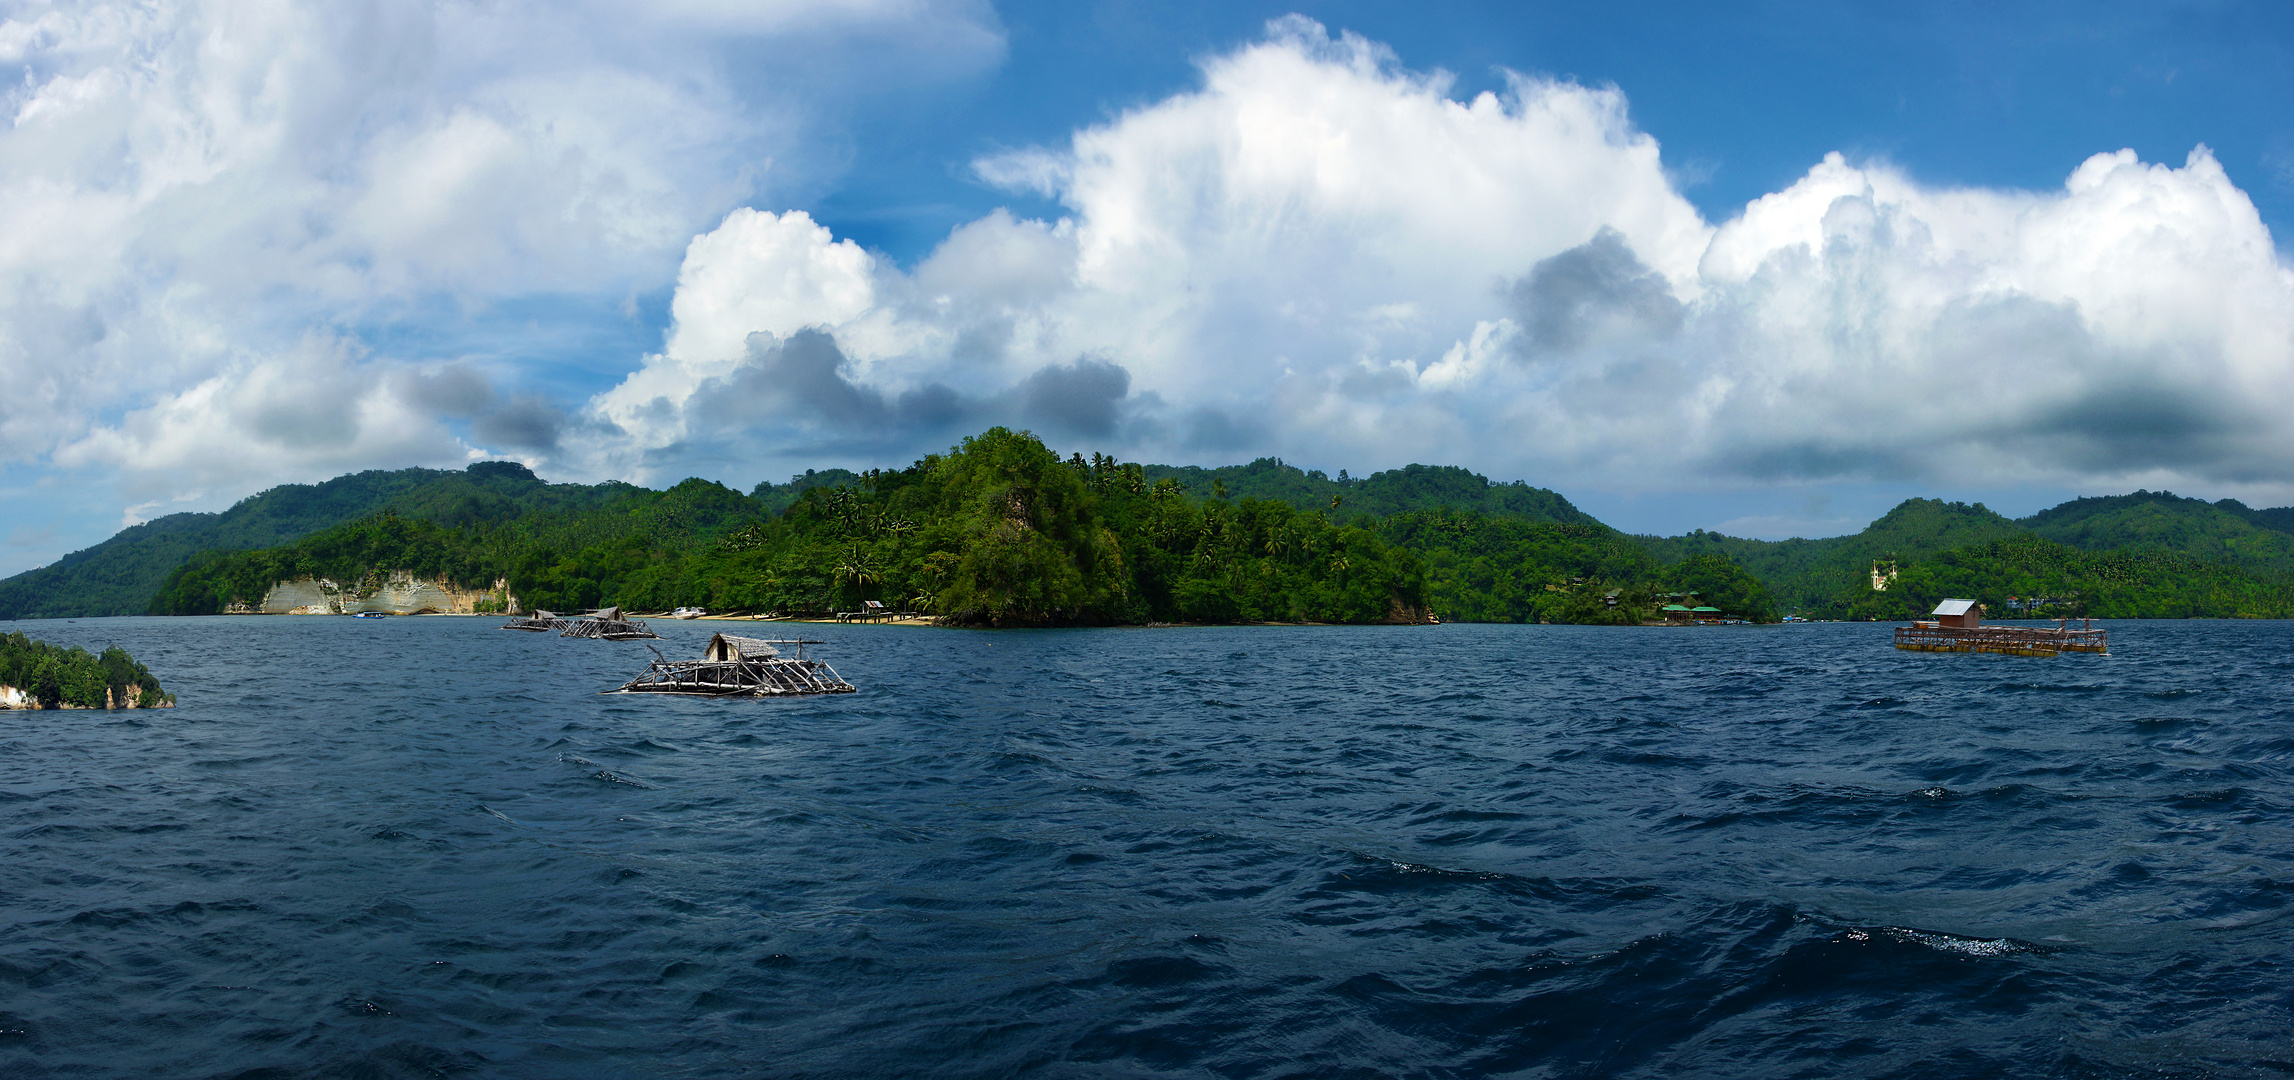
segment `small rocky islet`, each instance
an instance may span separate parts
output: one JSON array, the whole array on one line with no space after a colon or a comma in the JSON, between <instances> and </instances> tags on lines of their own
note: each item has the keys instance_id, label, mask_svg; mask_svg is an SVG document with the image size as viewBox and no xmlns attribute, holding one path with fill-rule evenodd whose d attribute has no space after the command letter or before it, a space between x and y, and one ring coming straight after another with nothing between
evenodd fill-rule
<instances>
[{"instance_id":1,"label":"small rocky islet","mask_svg":"<svg viewBox=\"0 0 2294 1080\"><path fill-rule=\"evenodd\" d=\"M172 708L175 704L175 696L165 691L151 671L116 645L96 654L79 647L63 647L35 640L22 633L0 633L0 709L127 709Z\"/></svg>"}]
</instances>

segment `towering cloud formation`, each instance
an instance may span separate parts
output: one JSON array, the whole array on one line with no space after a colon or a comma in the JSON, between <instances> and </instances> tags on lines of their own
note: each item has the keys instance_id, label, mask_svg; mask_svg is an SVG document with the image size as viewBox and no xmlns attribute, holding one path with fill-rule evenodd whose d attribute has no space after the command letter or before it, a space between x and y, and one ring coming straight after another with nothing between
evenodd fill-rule
<instances>
[{"instance_id":1,"label":"towering cloud formation","mask_svg":"<svg viewBox=\"0 0 2294 1080\"><path fill-rule=\"evenodd\" d=\"M886 450L930 444L949 424L1018 419L1044 385L1071 386L1082 410L1038 412L1040 426L1133 452L1187 458L1261 452L1361 463L1462 460L1502 474L1647 491L1697 484L1888 479L1964 484L2281 484L2294 464L2294 441L2269 411L2294 391L2294 283L2253 208L2202 146L2179 168L2141 163L2128 151L2092 157L2056 193L1932 189L1884 166L1855 167L1836 155L1716 228L1679 196L1615 91L1515 77L1505 93L1453 101L1446 78L1408 72L1380 47L1295 18L1275 23L1267 39L1206 64L1203 87L1077 133L1067 145L978 161L987 180L1056 197L1071 213L1048 224L998 213L960 228L912 273L872 260L803 217L738 212L689 248L668 347L592 409L630 435L617 469L698 444Z\"/></svg>"}]
</instances>

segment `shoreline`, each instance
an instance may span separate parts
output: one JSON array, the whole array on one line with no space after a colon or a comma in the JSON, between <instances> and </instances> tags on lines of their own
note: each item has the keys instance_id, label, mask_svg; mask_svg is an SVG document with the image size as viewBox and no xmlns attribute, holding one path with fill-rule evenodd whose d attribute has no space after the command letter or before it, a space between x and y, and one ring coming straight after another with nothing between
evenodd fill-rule
<instances>
[{"instance_id":1,"label":"shoreline","mask_svg":"<svg viewBox=\"0 0 2294 1080\"><path fill-rule=\"evenodd\" d=\"M1613 626L1620 629L1666 629L1727 626L1767 627L1791 625L1787 623L1755 623L1739 621L1683 622L1644 622L1629 624L1514 623L1496 622L1475 624L1449 620L1438 623L1398 622L1348 623L1268 621L1230 622L1156 622L1141 624L1115 623L1068 627L940 627L933 616L843 620L832 617L806 616L772 617L745 615L700 615L686 620L667 615L631 613L629 617L653 622L778 623L820 625L880 625L960 629L1126 628L1133 629L1165 629L1261 626L1265 627L1437 626L1446 625L1552 625ZM227 618L357 618L357 613L313 613L237 611L221 613ZM391 618L520 618L497 612L419 612L406 614L384 613ZM126 617L167 617L171 616L70 616L63 619ZM1848 620L1801 620L1805 624L1844 622ZM1874 625L1886 625L1892 620L1873 620ZM1907 624L1913 620L1893 620Z\"/></svg>"}]
</instances>

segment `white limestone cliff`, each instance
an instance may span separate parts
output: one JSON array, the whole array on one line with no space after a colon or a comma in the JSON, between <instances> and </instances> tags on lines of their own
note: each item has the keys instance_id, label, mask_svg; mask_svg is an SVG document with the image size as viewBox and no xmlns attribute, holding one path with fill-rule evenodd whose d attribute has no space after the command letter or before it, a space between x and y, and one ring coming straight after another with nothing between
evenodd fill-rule
<instances>
[{"instance_id":1,"label":"white limestone cliff","mask_svg":"<svg viewBox=\"0 0 2294 1080\"><path fill-rule=\"evenodd\" d=\"M465 590L450 582L419 578L407 571L394 571L385 578L365 581L347 587L325 578L306 577L275 583L258 604L235 602L227 611L236 614L353 614L370 611L397 615L432 614L521 613L516 598L508 592L506 580L496 580L490 589Z\"/></svg>"}]
</instances>

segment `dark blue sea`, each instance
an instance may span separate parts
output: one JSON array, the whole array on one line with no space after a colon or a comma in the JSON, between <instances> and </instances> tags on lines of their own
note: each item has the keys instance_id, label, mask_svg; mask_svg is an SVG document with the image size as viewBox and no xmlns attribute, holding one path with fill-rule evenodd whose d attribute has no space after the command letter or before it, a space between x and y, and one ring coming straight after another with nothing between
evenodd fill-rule
<instances>
[{"instance_id":1,"label":"dark blue sea","mask_svg":"<svg viewBox=\"0 0 2294 1080\"><path fill-rule=\"evenodd\" d=\"M1884 624L1659 630L1521 626L970 631L807 625L857 695L744 703L597 695L643 668L645 646L503 632L485 618L26 621L6 627L59 643L126 646L182 699L175 711L0 713L0 1077L2285 1077L2294 1063L2294 624L2113 622L2113 655L2036 659L1896 652ZM665 623L665 653L695 656L715 624Z\"/></svg>"}]
</instances>

